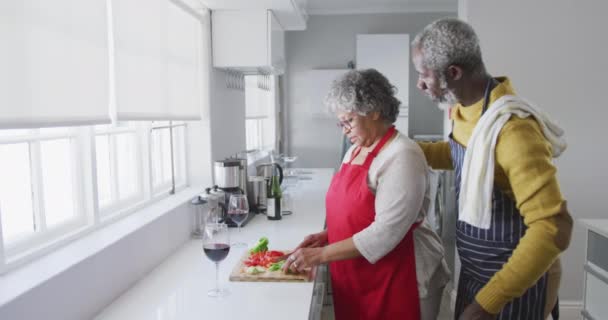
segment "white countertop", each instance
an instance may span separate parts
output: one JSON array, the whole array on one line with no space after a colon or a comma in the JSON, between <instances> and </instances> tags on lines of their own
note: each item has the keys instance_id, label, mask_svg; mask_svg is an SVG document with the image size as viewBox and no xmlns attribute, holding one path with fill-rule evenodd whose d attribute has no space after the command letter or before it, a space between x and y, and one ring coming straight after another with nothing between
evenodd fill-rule
<instances>
[{"instance_id":1,"label":"white countertop","mask_svg":"<svg viewBox=\"0 0 608 320\"><path fill-rule=\"evenodd\" d=\"M608 238L608 219L579 219L580 224L581 223L591 230L592 230Z\"/></svg>"},{"instance_id":2,"label":"white countertop","mask_svg":"<svg viewBox=\"0 0 608 320\"><path fill-rule=\"evenodd\" d=\"M247 248L231 248L229 255L220 265L220 283L231 291L230 295L224 298L212 298L207 296L207 291L214 286L215 276L215 265L203 255L201 240L191 240L169 257L158 267L103 310L95 319L100 320L138 320L237 319L308 319L313 290L313 283L261 282L230 282L227 277ZM333 173L333 169L302 169L313 174L302 175L313 179L298 181L293 206L293 214L285 217L279 221L268 221L264 215L258 215L245 226L239 235L236 229L231 229L231 242L244 241L251 247L261 236L269 237L271 249L290 249L296 246L306 235L323 230L325 217L325 195ZM118 261L115 267L121 267Z\"/></svg>"}]
</instances>

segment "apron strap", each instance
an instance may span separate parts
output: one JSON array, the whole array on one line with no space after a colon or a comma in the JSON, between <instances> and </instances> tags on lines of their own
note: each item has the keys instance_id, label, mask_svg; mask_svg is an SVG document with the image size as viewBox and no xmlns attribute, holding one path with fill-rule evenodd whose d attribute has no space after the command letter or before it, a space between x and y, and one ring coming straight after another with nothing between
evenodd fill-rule
<instances>
[{"instance_id":1,"label":"apron strap","mask_svg":"<svg viewBox=\"0 0 608 320\"><path fill-rule=\"evenodd\" d=\"M381 149L391 137L392 137L396 130L394 126L391 126L376 146L367 156L363 165L363 167L368 168L373 160L377 155Z\"/></svg>"},{"instance_id":2,"label":"apron strap","mask_svg":"<svg viewBox=\"0 0 608 320\"><path fill-rule=\"evenodd\" d=\"M483 115L487 110L489 106L489 101L492 89L500 83L492 77L490 77L487 82L486 85L484 92L484 101L481 114ZM453 128L454 126L454 121L452 117L451 127ZM452 138L452 131L448 137ZM451 119L451 114L450 117Z\"/></svg>"},{"instance_id":3,"label":"apron strap","mask_svg":"<svg viewBox=\"0 0 608 320\"><path fill-rule=\"evenodd\" d=\"M482 107L482 115L486 112L489 105L490 95L493 88L494 88L498 81L496 80L492 77L490 77L487 82L486 87L484 93L484 103Z\"/></svg>"}]
</instances>

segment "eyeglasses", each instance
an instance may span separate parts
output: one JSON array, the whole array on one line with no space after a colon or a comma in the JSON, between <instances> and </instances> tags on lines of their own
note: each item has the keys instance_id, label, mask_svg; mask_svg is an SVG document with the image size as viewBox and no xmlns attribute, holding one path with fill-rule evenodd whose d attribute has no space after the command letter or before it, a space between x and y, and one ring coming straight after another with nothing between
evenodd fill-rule
<instances>
[{"instance_id":1,"label":"eyeglasses","mask_svg":"<svg viewBox=\"0 0 608 320\"><path fill-rule=\"evenodd\" d=\"M336 126L342 129L350 130L353 129L353 122L355 119L354 117L346 120L336 122Z\"/></svg>"}]
</instances>

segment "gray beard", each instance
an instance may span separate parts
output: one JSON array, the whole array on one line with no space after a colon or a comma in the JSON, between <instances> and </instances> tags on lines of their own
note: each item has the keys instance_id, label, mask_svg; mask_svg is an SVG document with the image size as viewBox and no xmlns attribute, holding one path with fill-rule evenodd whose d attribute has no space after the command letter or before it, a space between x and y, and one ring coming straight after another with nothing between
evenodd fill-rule
<instances>
[{"instance_id":1,"label":"gray beard","mask_svg":"<svg viewBox=\"0 0 608 320\"><path fill-rule=\"evenodd\" d=\"M458 103L458 99L457 98L452 90L446 89L446 91L443 96L440 97L440 103L451 105L454 105Z\"/></svg>"},{"instance_id":2,"label":"gray beard","mask_svg":"<svg viewBox=\"0 0 608 320\"><path fill-rule=\"evenodd\" d=\"M448 110L451 105L447 103L438 102L440 103L437 103L437 107L441 110L444 111Z\"/></svg>"},{"instance_id":3,"label":"gray beard","mask_svg":"<svg viewBox=\"0 0 608 320\"><path fill-rule=\"evenodd\" d=\"M452 106L458 103L458 100L456 96L452 90L448 88L446 79L442 77L439 80L439 86L443 93L442 95L436 97L439 104L439 108L443 110L445 110L446 106L444 105L451 106Z\"/></svg>"}]
</instances>

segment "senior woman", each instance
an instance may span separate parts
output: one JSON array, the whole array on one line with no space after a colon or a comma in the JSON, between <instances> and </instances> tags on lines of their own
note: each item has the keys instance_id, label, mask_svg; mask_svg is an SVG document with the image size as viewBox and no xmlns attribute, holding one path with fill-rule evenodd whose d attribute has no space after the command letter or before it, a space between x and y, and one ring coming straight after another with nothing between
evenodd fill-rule
<instances>
[{"instance_id":1,"label":"senior woman","mask_svg":"<svg viewBox=\"0 0 608 320\"><path fill-rule=\"evenodd\" d=\"M374 69L350 71L334 82L325 102L338 118L338 124L353 144L346 154L339 172L334 176L326 196L326 214L327 230L307 236L290 256L283 268L300 271L322 263L329 263L334 295L334 307L336 319L435 319L439 308L442 292L448 277L440 239L423 221L429 202L428 167L422 150L405 135L398 132L393 125L399 112L399 100L394 97L394 88L384 76Z\"/></svg>"}]
</instances>

